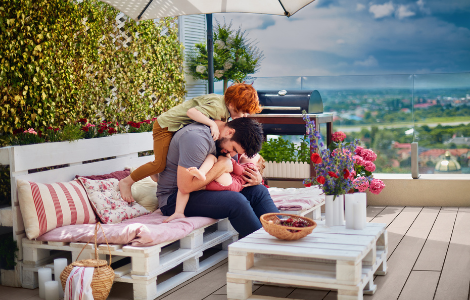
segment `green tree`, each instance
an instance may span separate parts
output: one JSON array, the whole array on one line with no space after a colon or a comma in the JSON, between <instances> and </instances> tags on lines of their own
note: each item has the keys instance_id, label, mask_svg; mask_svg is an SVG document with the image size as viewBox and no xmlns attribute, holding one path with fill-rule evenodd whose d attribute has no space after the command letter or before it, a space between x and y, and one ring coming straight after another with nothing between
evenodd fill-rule
<instances>
[{"instance_id":1,"label":"green tree","mask_svg":"<svg viewBox=\"0 0 470 300\"><path fill-rule=\"evenodd\" d=\"M214 33L214 81L224 81L224 93L226 89L229 81L242 81L248 74L252 74L259 70L261 61L263 58L263 53L256 45L256 43L248 38L246 32L239 28L236 30L232 29L232 24L221 24L217 21ZM190 52L188 56L188 63L190 75L197 79L208 80L208 69L207 48L205 43L198 43Z\"/></svg>"}]
</instances>

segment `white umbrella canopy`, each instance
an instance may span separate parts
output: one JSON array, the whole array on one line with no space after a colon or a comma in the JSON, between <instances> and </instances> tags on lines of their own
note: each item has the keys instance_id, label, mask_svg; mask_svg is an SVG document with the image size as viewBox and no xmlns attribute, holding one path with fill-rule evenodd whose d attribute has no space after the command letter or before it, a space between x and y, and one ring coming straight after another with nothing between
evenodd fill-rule
<instances>
[{"instance_id":1,"label":"white umbrella canopy","mask_svg":"<svg viewBox=\"0 0 470 300\"><path fill-rule=\"evenodd\" d=\"M194 14L229 13L253 13L268 14L290 16L305 6L315 0L101 0L111 5L134 20L143 20Z\"/></svg>"},{"instance_id":2,"label":"white umbrella canopy","mask_svg":"<svg viewBox=\"0 0 470 300\"><path fill-rule=\"evenodd\" d=\"M208 79L209 94L214 92L213 48L212 19L212 13L250 13L280 15L289 17L315 0L100 0L107 3L136 21L196 14L206 14L207 22L208 72L209 70Z\"/></svg>"}]
</instances>

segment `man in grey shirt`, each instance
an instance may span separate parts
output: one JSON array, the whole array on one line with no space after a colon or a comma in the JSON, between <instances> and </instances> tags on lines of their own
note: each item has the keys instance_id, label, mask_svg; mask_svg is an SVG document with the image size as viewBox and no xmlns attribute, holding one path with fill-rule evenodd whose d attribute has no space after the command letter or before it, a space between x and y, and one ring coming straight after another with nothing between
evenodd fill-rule
<instances>
[{"instance_id":1,"label":"man in grey shirt","mask_svg":"<svg viewBox=\"0 0 470 300\"><path fill-rule=\"evenodd\" d=\"M215 143L212 138L210 128L199 123L193 123L184 127L175 133L170 144L165 168L163 172L159 174L159 181L157 193L160 208L165 217L173 214L175 210L177 190L186 193L190 193L190 197L184 212L186 217L197 216L209 217L216 219L228 218L241 237L245 236L262 227L259 218L263 213L278 212L266 188L260 184L262 179L258 171L248 169L245 175L249 186L244 188L240 193L229 191L206 191L200 189L224 173L232 171L231 157L237 154L245 154L250 157L259 152L263 141L263 132L260 124L249 118L238 118L227 123L216 121L220 134L218 139ZM204 181L198 179L185 170L190 167L200 167L208 154L216 154L216 152L222 153L217 162L207 174Z\"/></svg>"}]
</instances>

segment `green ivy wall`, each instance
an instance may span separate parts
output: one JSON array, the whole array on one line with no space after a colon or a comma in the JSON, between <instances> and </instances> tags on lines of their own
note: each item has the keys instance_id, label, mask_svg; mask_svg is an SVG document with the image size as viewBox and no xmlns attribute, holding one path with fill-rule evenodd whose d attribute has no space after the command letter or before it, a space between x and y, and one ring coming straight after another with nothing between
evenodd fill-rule
<instances>
[{"instance_id":1,"label":"green ivy wall","mask_svg":"<svg viewBox=\"0 0 470 300\"><path fill-rule=\"evenodd\" d=\"M181 102L185 93L184 82L182 45L178 42L176 18L166 18L156 22L150 20L137 23L129 19L120 29L116 20L118 12L110 6L95 0L87 0L82 2L62 0L1 0L0 7L0 133L9 133L18 128L28 128L43 129L49 126L59 127L85 117L92 122L109 121L123 122L144 120L158 115Z\"/></svg>"}]
</instances>

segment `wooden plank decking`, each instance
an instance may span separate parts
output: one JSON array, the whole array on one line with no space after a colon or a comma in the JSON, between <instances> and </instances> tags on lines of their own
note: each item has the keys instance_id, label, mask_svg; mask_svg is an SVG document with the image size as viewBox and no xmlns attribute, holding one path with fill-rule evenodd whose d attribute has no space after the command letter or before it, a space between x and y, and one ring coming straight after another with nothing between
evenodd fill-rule
<instances>
[{"instance_id":1,"label":"wooden plank decking","mask_svg":"<svg viewBox=\"0 0 470 300\"><path fill-rule=\"evenodd\" d=\"M469 294L470 278L470 208L428 207L387 207L369 206L367 212L368 222L386 223L389 241L388 272L386 276L376 276L377 292L373 295L364 295L364 299L371 300L409 299L418 300L444 299L449 300L470 300ZM166 300L217 300L226 299L226 289L225 274L227 270L227 262L222 263L191 282L187 282L157 299ZM327 300L336 299L336 291L313 290L289 287L281 287L265 285L253 285L254 295L274 296L279 298L316 300L321 299ZM115 300L121 298L109 298Z\"/></svg>"},{"instance_id":2,"label":"wooden plank decking","mask_svg":"<svg viewBox=\"0 0 470 300\"><path fill-rule=\"evenodd\" d=\"M387 223L389 250L387 265L388 269L387 275L374 278L378 289L374 295L364 295L365 300L411 299L416 300L470 300L470 207L397 207L369 206L367 212L368 222ZM226 290L226 276L228 265L226 260L159 297L158 300L218 300L227 299ZM254 284L253 289L253 296L271 296L290 299L329 300L336 299L337 293L333 291L262 285ZM39 300L36 290L17 289L0 286L0 299L18 299ZM124 283L115 283L108 300L125 300L132 299L132 285ZM158 281L166 279L162 275Z\"/></svg>"}]
</instances>

